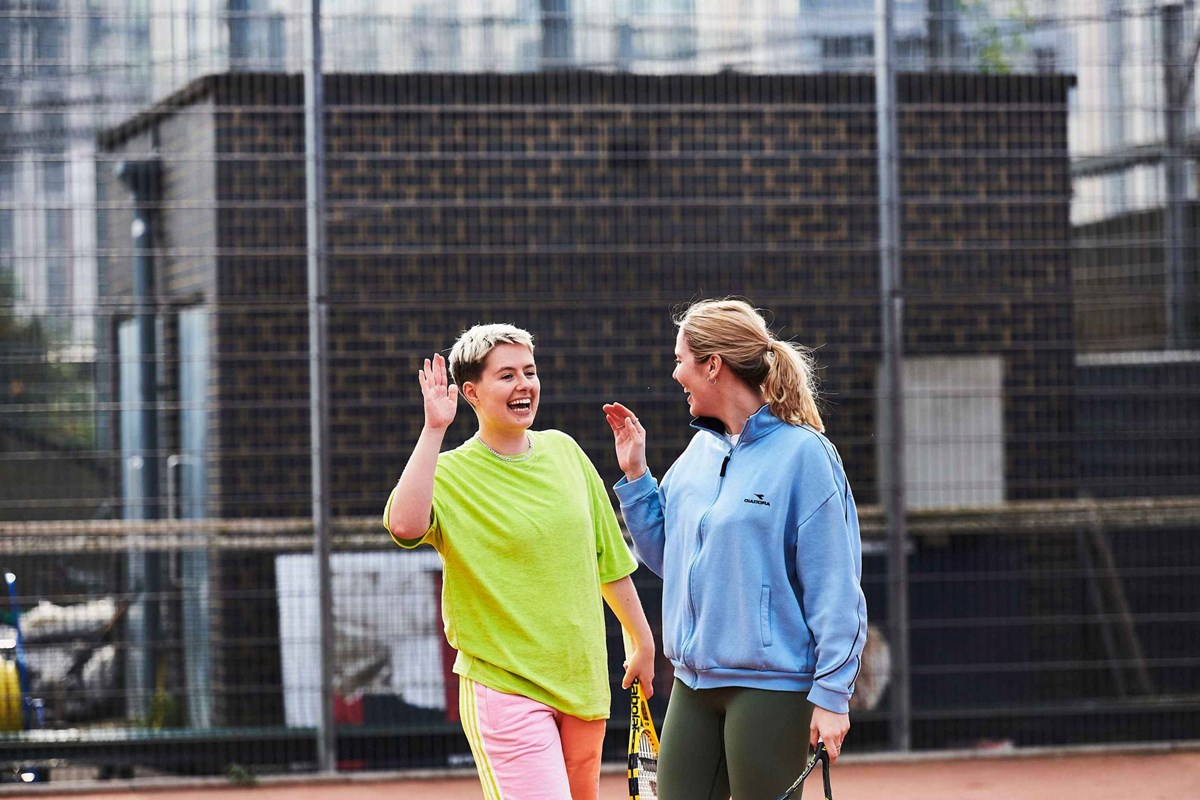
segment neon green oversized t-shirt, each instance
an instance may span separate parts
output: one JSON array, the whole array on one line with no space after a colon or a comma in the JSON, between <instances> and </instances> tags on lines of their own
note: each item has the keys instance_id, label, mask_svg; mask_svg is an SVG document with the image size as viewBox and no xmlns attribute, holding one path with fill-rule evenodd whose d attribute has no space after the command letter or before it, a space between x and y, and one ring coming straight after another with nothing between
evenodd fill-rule
<instances>
[{"instance_id":1,"label":"neon green oversized t-shirt","mask_svg":"<svg viewBox=\"0 0 1200 800\"><path fill-rule=\"evenodd\" d=\"M522 695L583 719L608 718L610 701L603 605L599 586L633 573L637 564L622 538L615 515L597 471L572 438L556 430L530 432L534 454L524 462L504 462L491 453L474 436L457 449L439 454L435 477L432 525L420 540L396 540L403 548L429 542L443 558L443 616L447 640L458 652L453 672L501 692ZM390 496L383 517L387 524L392 500Z\"/></svg>"}]
</instances>

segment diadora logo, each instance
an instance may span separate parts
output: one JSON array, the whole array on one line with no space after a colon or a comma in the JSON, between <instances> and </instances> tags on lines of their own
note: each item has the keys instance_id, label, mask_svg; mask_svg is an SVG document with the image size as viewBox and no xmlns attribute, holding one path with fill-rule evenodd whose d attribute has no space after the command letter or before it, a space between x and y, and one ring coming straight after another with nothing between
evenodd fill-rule
<instances>
[{"instance_id":1,"label":"diadora logo","mask_svg":"<svg viewBox=\"0 0 1200 800\"><path fill-rule=\"evenodd\" d=\"M770 502L765 499L763 494L759 494L755 493L754 498L744 498L744 503L760 505L766 506L770 506Z\"/></svg>"}]
</instances>

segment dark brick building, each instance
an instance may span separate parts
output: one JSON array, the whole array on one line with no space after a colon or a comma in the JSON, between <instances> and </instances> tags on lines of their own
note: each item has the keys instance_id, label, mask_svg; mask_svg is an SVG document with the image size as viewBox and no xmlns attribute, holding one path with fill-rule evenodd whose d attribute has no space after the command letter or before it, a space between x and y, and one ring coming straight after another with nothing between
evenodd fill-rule
<instances>
[{"instance_id":1,"label":"dark brick building","mask_svg":"<svg viewBox=\"0 0 1200 800\"><path fill-rule=\"evenodd\" d=\"M686 410L671 381L672 308L695 298L739 293L770 309L782 334L818 347L830 434L839 443L864 503L874 497L873 394L879 347L873 88L869 76L659 78L581 74L506 76L329 76L327 162L335 514L372 514L400 469L422 421L414 376L419 357L449 345L459 330L478 321L507 320L526 326L539 338L545 397L540 423L569 430L603 466L609 456L599 402L620 397L655 422L653 462L663 468L687 439ZM1072 335L1065 96L1071 81L1064 77L921 75L900 80L906 348L911 356L994 353L1004 358L1005 466L1009 498L1057 496L1073 492L1070 446L1045 437L1071 431ZM224 74L206 78L103 137L112 159L154 154L164 166L157 291L162 307L212 309L212 512L224 516L304 515L309 495L302 90L298 77ZM110 180L104 296L119 303L130 292L127 193Z\"/></svg>"},{"instance_id":2,"label":"dark brick building","mask_svg":"<svg viewBox=\"0 0 1200 800\"><path fill-rule=\"evenodd\" d=\"M635 407L652 432L651 465L662 472L689 439L685 403L672 380L673 309L690 300L736 293L772 310L777 331L818 349L829 434L841 449L861 503L875 502L875 377L880 357L874 92L869 75L656 77L549 72L535 75L337 75L326 77L330 367L333 514L377 514L423 422L415 372L422 357L449 346L459 331L479 321L512 321L536 334L544 394L539 426L564 428L582 443L609 481L618 475L599 405L615 398ZM310 495L302 80L292 75L222 75L205 78L103 136L102 148L111 159L155 157L163 164L161 207L155 222L158 303L169 332L188 310L206 312L207 514L214 517L307 515ZM907 352L914 357L988 355L1001 359L1004 498L1070 497L1075 487L1067 106L1068 76L903 75L899 82ZM131 293L128 194L113 177L105 186L103 297L119 312ZM474 429L465 409L446 441L457 443ZM167 435L187 424L166 421Z\"/></svg>"}]
</instances>

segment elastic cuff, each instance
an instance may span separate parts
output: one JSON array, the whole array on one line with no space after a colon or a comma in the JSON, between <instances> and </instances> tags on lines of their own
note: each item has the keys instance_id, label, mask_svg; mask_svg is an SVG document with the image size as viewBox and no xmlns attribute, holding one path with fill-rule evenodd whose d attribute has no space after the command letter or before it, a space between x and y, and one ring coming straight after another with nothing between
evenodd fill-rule
<instances>
[{"instance_id":1,"label":"elastic cuff","mask_svg":"<svg viewBox=\"0 0 1200 800\"><path fill-rule=\"evenodd\" d=\"M657 491L657 482L648 468L644 475L630 483L624 475L613 487L615 492L622 507L632 505Z\"/></svg>"},{"instance_id":2,"label":"elastic cuff","mask_svg":"<svg viewBox=\"0 0 1200 800\"><path fill-rule=\"evenodd\" d=\"M849 707L849 696L842 693L826 689L815 683L808 693L808 700L814 705L835 713L842 714L848 713Z\"/></svg>"}]
</instances>

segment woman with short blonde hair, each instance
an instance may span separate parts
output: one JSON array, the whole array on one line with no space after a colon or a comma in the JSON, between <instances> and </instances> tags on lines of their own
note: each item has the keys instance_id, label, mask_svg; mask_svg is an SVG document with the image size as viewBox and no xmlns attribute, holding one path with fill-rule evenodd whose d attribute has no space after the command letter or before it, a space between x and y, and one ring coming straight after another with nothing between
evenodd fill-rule
<instances>
[{"instance_id":1,"label":"woman with short blonde hair","mask_svg":"<svg viewBox=\"0 0 1200 800\"><path fill-rule=\"evenodd\" d=\"M596 800L603 743L610 702L603 603L607 603L631 640L623 687L638 679L652 692L654 649L652 636L630 576L636 568L599 475L573 438L557 430L532 431L541 396L532 335L516 326L491 323L466 330L450 350L448 379L446 360L437 353L417 372L424 403L425 425L384 510L384 523L399 547L434 546L443 560L442 608L448 642L457 652L453 670L459 677L460 718L473 752L485 799L522 798L529 800ZM472 408L478 421L477 433L456 449L440 452L445 433L455 417L460 394Z\"/></svg>"}]
</instances>

